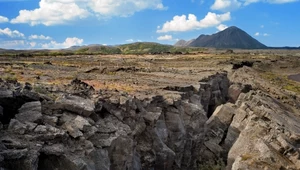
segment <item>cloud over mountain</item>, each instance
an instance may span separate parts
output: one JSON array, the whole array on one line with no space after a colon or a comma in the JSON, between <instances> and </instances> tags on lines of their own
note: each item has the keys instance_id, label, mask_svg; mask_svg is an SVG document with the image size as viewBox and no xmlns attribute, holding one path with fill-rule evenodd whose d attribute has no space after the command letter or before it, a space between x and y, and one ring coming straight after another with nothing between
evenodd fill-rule
<instances>
[{"instance_id":1,"label":"cloud over mountain","mask_svg":"<svg viewBox=\"0 0 300 170\"><path fill-rule=\"evenodd\" d=\"M222 22L227 21L231 19L230 12L229 12L222 14L218 14L210 12L208 12L206 16L202 19L197 21L197 17L193 14L189 14L188 17L186 15L178 16L179 15L174 16L172 20L170 21L165 22L162 27L158 27L157 33L176 32L181 32L199 29L211 27L216 26L222 23Z\"/></svg>"}]
</instances>

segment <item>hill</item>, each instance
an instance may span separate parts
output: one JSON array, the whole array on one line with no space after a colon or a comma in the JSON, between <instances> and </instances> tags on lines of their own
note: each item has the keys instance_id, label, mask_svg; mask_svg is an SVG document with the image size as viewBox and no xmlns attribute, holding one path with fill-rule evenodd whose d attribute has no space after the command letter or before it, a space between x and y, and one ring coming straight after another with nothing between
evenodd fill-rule
<instances>
[{"instance_id":1,"label":"hill","mask_svg":"<svg viewBox=\"0 0 300 170\"><path fill-rule=\"evenodd\" d=\"M83 46L76 49L76 53L79 54L120 54L121 52L121 50L119 48L110 46L96 45L90 45L88 46Z\"/></svg>"},{"instance_id":2,"label":"hill","mask_svg":"<svg viewBox=\"0 0 300 170\"><path fill-rule=\"evenodd\" d=\"M229 48L250 49L264 49L268 47L252 37L244 31L239 28L233 26L226 29L215 34L209 35L201 35L196 39L193 41L189 43L185 43L185 46L194 47L205 47L224 48ZM181 40L180 44L184 42L182 41Z\"/></svg>"}]
</instances>

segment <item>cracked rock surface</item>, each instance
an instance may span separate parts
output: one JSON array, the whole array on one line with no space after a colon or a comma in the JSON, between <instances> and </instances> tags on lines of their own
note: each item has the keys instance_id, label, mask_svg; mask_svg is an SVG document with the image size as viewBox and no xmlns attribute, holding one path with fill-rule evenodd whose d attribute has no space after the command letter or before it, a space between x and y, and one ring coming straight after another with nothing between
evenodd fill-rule
<instances>
[{"instance_id":1,"label":"cracked rock surface","mask_svg":"<svg viewBox=\"0 0 300 170\"><path fill-rule=\"evenodd\" d=\"M111 170L127 169L132 170L146 169L179 170L197 170L212 167L219 169L279 169L300 169L299 153L300 143L300 119L298 115L270 96L266 93L259 90L252 90L249 85L243 84L231 83L226 74L220 73L200 81L200 88L180 88L177 94L165 96L155 96L151 98L139 99L133 96L115 93L111 93L109 98L97 92L86 84L76 85L80 80L73 81L71 85L56 99L47 98L20 85L1 82L0 95L0 169L11 170Z\"/></svg>"}]
</instances>

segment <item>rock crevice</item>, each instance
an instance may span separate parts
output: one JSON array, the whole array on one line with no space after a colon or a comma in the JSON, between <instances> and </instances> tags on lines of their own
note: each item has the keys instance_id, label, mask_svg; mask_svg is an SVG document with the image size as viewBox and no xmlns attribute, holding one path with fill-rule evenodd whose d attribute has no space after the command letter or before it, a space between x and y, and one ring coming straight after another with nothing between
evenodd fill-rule
<instances>
[{"instance_id":1,"label":"rock crevice","mask_svg":"<svg viewBox=\"0 0 300 170\"><path fill-rule=\"evenodd\" d=\"M20 86L20 90L16 91L15 85L2 83L2 90L0 94L0 119L6 128L1 128L0 145L0 168L27 170L55 169L76 170L143 169L186 170L190 169L219 168L239 169L271 168L280 169L279 163L285 168L299 169L298 153L300 132L297 123L298 118L294 114L286 110L269 96L259 91L248 91L251 89L244 85L230 84L226 74L217 74L200 81L200 88L167 88L173 91L179 89L179 93L171 93L165 96L156 96L152 98L141 99L131 96L112 93L109 98L99 95L95 98L95 90L90 88L78 80L72 82L69 88L57 100L52 100L30 90L23 92L25 88ZM28 97L15 106L14 112L7 112L8 105L4 103L8 100L12 101L16 100L16 93L22 97ZM276 160L277 164L271 164L271 160ZM262 165L261 160L270 164ZM289 161L281 160L280 156L284 158ZM91 89L86 91L84 88Z\"/></svg>"}]
</instances>

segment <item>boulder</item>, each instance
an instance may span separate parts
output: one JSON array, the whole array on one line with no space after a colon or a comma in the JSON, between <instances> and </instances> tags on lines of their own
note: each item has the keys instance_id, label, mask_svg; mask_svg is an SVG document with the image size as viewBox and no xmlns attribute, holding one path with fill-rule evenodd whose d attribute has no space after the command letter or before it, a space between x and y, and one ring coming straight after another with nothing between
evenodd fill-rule
<instances>
[{"instance_id":1,"label":"boulder","mask_svg":"<svg viewBox=\"0 0 300 170\"><path fill-rule=\"evenodd\" d=\"M82 81L76 78L77 79L72 80L72 82L66 87L66 91L71 94L80 96L86 98L90 97L93 93L94 95L95 89L93 87Z\"/></svg>"},{"instance_id":2,"label":"boulder","mask_svg":"<svg viewBox=\"0 0 300 170\"><path fill-rule=\"evenodd\" d=\"M34 130L35 135L35 139L43 141L46 141L55 139L59 141L59 140L64 139L65 136L66 138L66 132L64 130L60 129L57 128L50 125L38 125Z\"/></svg>"},{"instance_id":3,"label":"boulder","mask_svg":"<svg viewBox=\"0 0 300 170\"><path fill-rule=\"evenodd\" d=\"M95 105L93 101L89 99L85 99L81 97L70 95L64 95L59 97L58 97L55 102L56 106L56 109L66 110L77 114L86 117L90 116L94 111L95 107Z\"/></svg>"},{"instance_id":4,"label":"boulder","mask_svg":"<svg viewBox=\"0 0 300 170\"><path fill-rule=\"evenodd\" d=\"M43 153L47 155L54 155L59 156L63 154L65 150L64 145L62 144L55 144L48 146L44 146L41 151Z\"/></svg>"},{"instance_id":5,"label":"boulder","mask_svg":"<svg viewBox=\"0 0 300 170\"><path fill-rule=\"evenodd\" d=\"M15 119L11 119L10 124L9 122L8 130L9 130L15 133L21 134L25 134L26 130L27 130L26 125L27 124L22 123L19 121Z\"/></svg>"},{"instance_id":6,"label":"boulder","mask_svg":"<svg viewBox=\"0 0 300 170\"><path fill-rule=\"evenodd\" d=\"M80 137L84 135L83 134L81 131L83 130L84 126L91 126L89 122L89 121L84 118L80 116L76 116L75 118L71 118L64 123L62 127L67 131L69 132L69 136L70 135L74 138Z\"/></svg>"},{"instance_id":7,"label":"boulder","mask_svg":"<svg viewBox=\"0 0 300 170\"><path fill-rule=\"evenodd\" d=\"M14 96L14 95L13 91L5 89L0 89L0 99L2 100L6 98L13 98Z\"/></svg>"},{"instance_id":8,"label":"boulder","mask_svg":"<svg viewBox=\"0 0 300 170\"><path fill-rule=\"evenodd\" d=\"M249 92L252 88L252 86L250 85L243 85L239 83L235 83L231 85L228 90L229 102L235 103L236 102L238 98L241 93L245 93Z\"/></svg>"},{"instance_id":9,"label":"boulder","mask_svg":"<svg viewBox=\"0 0 300 170\"><path fill-rule=\"evenodd\" d=\"M58 117L54 116L43 115L43 119L42 117L43 121L43 123L46 124L48 124L52 126L56 126L58 122Z\"/></svg>"},{"instance_id":10,"label":"boulder","mask_svg":"<svg viewBox=\"0 0 300 170\"><path fill-rule=\"evenodd\" d=\"M18 110L19 112L20 113L16 114L16 119L20 121L21 122L36 122L40 120L41 120L42 116L41 109L41 102L39 101L35 101L37 102L32 102L26 103Z\"/></svg>"}]
</instances>

